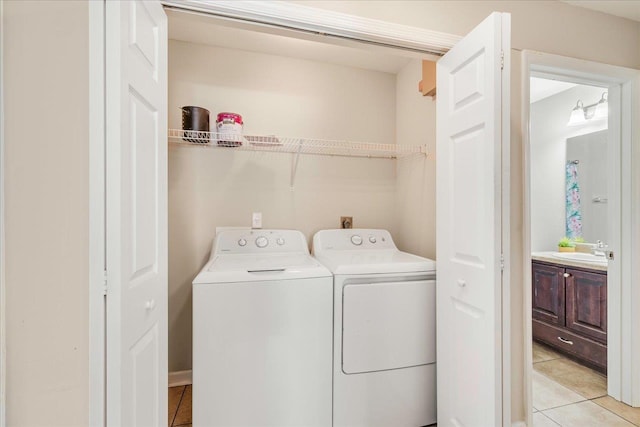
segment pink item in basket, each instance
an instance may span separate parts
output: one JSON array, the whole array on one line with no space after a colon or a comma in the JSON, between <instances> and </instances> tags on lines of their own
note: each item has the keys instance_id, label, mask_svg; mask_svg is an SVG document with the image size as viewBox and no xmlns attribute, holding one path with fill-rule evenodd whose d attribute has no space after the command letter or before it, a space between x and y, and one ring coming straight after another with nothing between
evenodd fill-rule
<instances>
[{"instance_id":1,"label":"pink item in basket","mask_svg":"<svg viewBox=\"0 0 640 427\"><path fill-rule=\"evenodd\" d=\"M242 137L243 121L241 115L234 113L226 112L222 112L217 115L216 126L217 137L218 141L217 140L218 145L232 147L238 146L242 145Z\"/></svg>"}]
</instances>

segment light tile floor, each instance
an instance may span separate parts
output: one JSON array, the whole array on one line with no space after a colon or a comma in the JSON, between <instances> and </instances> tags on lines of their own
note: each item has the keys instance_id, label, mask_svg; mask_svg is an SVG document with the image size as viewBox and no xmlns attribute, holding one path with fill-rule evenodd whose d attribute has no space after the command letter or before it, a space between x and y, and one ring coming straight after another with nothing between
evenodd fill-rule
<instances>
[{"instance_id":1,"label":"light tile floor","mask_svg":"<svg viewBox=\"0 0 640 427\"><path fill-rule=\"evenodd\" d=\"M640 427L640 408L632 408L608 396L606 392L606 377L597 372L571 361L550 348L533 342L533 404L534 408L533 421L534 427ZM168 394L169 407L168 420L168 427L191 427L192 419L191 399L192 386L169 387Z\"/></svg>"},{"instance_id":2,"label":"light tile floor","mask_svg":"<svg viewBox=\"0 0 640 427\"><path fill-rule=\"evenodd\" d=\"M566 358L552 349L538 343L533 342L533 404L534 408L533 421L534 427L627 427L640 426L640 408L632 408L606 395L606 376Z\"/></svg>"}]
</instances>

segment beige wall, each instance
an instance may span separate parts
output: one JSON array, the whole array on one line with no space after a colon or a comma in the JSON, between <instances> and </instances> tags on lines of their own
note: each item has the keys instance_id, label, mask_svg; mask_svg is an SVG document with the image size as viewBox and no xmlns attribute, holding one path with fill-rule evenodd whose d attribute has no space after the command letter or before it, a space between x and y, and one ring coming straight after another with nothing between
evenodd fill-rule
<instances>
[{"instance_id":1,"label":"beige wall","mask_svg":"<svg viewBox=\"0 0 640 427\"><path fill-rule=\"evenodd\" d=\"M88 75L87 6L85 2L30 2L6 1L2 29L4 33L6 156L6 207L7 425L87 425L88 413L88 187L88 134L87 123ZM171 318L171 329L185 327L184 332L173 337L171 346L182 345L190 352L190 334L185 322L190 322L188 283L204 260L210 243L197 231L206 228L211 236L216 222L246 224L255 204L244 201L239 211L226 211L224 202L215 209L215 220L187 212L212 212L213 200L248 199L244 196L273 192L277 199L261 199L257 207L265 214L265 226L303 228L307 215L319 215L318 228L335 226L339 214L354 214L357 226L386 226L396 217L392 212L378 212L365 203L373 193L386 200L395 200L395 173L386 161L372 161L352 169L354 159L322 159L311 162L303 158L293 196L288 189L289 164L274 156L247 154L242 161L225 154L178 151L172 151L170 162L171 184L170 243L179 237L193 244L183 253L171 252L171 299L178 302ZM495 9L512 13L513 46L640 69L640 24L558 2L504 1L304 2L306 4L463 35ZM273 118L274 108L265 119L236 104L222 104L219 98L209 109L241 110L255 133L267 128L253 127L268 122L269 131L283 124L287 134L297 135L299 115ZM203 101L196 96L210 73L223 73L224 79L237 77L225 72L225 64L210 57L184 58L198 72L190 100L175 99L172 106ZM513 271L512 302L513 359L522 360L522 296L516 267ZM339 129L349 109L334 111L333 121L316 121L311 135L375 140L365 132ZM519 95L512 97L512 167L514 188L521 187L519 108ZM521 231L521 200L513 197L512 242L515 259ZM310 77L305 86L297 79L299 90L286 96L295 102L309 90L318 90L318 82ZM345 204L326 204L319 201L333 198L335 184L346 185L341 193ZM522 366L514 366L514 402L519 402ZM172 370L185 368L191 355L176 357ZM401 244L411 249L405 228L396 227ZM251 84L259 89L268 84L262 72ZM289 206L290 216L280 217L273 206ZM190 204L196 190L212 196ZM171 110L170 124L177 128L177 110ZM513 406L516 420L524 409ZM381 112L374 117L393 115L393 110ZM423 169L428 174L432 166L427 159ZM429 255L426 245L415 250ZM391 128L382 138L394 138ZM309 116L321 116L322 107ZM377 119L366 122L377 128ZM249 178L259 176L258 186ZM203 177L191 186L194 176ZM223 185L235 191L222 192ZM237 86L243 93L247 86Z\"/></svg>"},{"instance_id":2,"label":"beige wall","mask_svg":"<svg viewBox=\"0 0 640 427\"><path fill-rule=\"evenodd\" d=\"M396 183L395 162L390 160L334 157L301 156L294 189L290 189L291 155L275 153L234 152L233 148L203 149L189 148L170 148L169 157L169 370L174 371L191 369L191 282L208 257L216 226L250 226L252 212L263 212L263 228L290 228L303 230L310 242L313 234L320 229L338 227L340 215L353 215L355 227L388 228L394 235L397 229L394 205ZM389 143L395 142L395 75L316 62L187 43L171 40L169 51L169 127L181 128L181 105L196 105L210 109L213 123L217 112L228 111L242 113L247 133Z\"/></svg>"},{"instance_id":3,"label":"beige wall","mask_svg":"<svg viewBox=\"0 0 640 427\"><path fill-rule=\"evenodd\" d=\"M523 331L525 330L523 302L524 298L524 287L522 281L524 270L523 258L524 254L523 210L524 168L522 143L523 139L522 130L522 105L521 52L511 49L511 69L510 148L510 251L505 258L510 274L508 281L503 281L503 286L508 287L510 311L504 311L510 329L511 371L511 413L513 421L525 420L525 400L527 396L524 381L525 370L530 368L524 364L525 344Z\"/></svg>"},{"instance_id":4,"label":"beige wall","mask_svg":"<svg viewBox=\"0 0 640 427\"><path fill-rule=\"evenodd\" d=\"M436 130L435 126L436 108L435 98L422 96L418 91L418 83L422 77L421 60L413 60L397 74L396 85L396 113L397 121L396 132L398 144L417 145L427 145L428 157L411 157L398 160L397 165L396 210L396 221L399 227L395 237L397 245L403 250L433 259L435 259L436 246L435 233L435 186Z\"/></svg>"},{"instance_id":5,"label":"beige wall","mask_svg":"<svg viewBox=\"0 0 640 427\"><path fill-rule=\"evenodd\" d=\"M89 369L88 364L88 103L88 7L86 2L49 2L5 1L2 27L4 32L5 159L6 245L6 353L7 426L88 426Z\"/></svg>"},{"instance_id":6,"label":"beige wall","mask_svg":"<svg viewBox=\"0 0 640 427\"><path fill-rule=\"evenodd\" d=\"M529 0L494 1L478 0L416 1L406 0L373 2L352 0L328 1L302 0L295 3L409 25L464 36L493 11L512 13L512 49L528 49L633 68L640 68L640 23L630 20L567 4L559 1Z\"/></svg>"}]
</instances>

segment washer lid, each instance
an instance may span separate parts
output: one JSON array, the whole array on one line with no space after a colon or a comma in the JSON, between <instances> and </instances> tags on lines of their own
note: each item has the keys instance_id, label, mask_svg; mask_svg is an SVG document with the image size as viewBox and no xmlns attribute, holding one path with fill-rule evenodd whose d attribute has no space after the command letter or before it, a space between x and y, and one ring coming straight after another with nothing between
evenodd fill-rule
<instances>
[{"instance_id":1,"label":"washer lid","mask_svg":"<svg viewBox=\"0 0 640 427\"><path fill-rule=\"evenodd\" d=\"M297 253L287 254L279 254L252 255L240 254L219 255L209 261L194 280L192 284L243 282L285 280L331 276L330 272L311 256Z\"/></svg>"},{"instance_id":2,"label":"washer lid","mask_svg":"<svg viewBox=\"0 0 640 427\"><path fill-rule=\"evenodd\" d=\"M316 253L316 258L334 274L375 274L394 273L417 272L435 272L436 268L436 263L432 260L414 255L394 249L374 250L328 250L320 253Z\"/></svg>"}]
</instances>

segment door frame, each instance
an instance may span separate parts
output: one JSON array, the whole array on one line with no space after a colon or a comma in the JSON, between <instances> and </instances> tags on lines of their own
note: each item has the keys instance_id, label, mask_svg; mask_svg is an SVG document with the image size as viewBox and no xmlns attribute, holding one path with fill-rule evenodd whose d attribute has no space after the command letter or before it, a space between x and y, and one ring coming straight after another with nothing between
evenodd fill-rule
<instances>
[{"instance_id":1,"label":"door frame","mask_svg":"<svg viewBox=\"0 0 640 427\"><path fill-rule=\"evenodd\" d=\"M367 46L373 49L395 48L418 52L420 56L436 58L434 48L444 49L443 54L462 38L452 34L426 30L422 28L409 26L290 3L209 1L205 3L194 1L159 0L163 5L180 9L191 13L206 14L219 19L235 21L239 25L294 37L308 37L311 32L316 37L330 37L324 39L340 44ZM99 72L91 77L91 105L98 108L89 116L98 126L90 135L90 298L90 367L91 373L90 426L105 425L106 403L105 350L105 330L111 322L105 317L104 300L104 267L105 245L108 235L105 229L104 207L105 199L105 133L97 129L104 129L104 69L106 65L104 59L104 1L90 3L90 68ZM511 404L510 321L509 316L503 316L500 327L503 345L502 360L503 417L507 426L511 424ZM502 286L502 313L511 313L509 290L507 286ZM503 278L510 277L510 261L505 257ZM509 221L502 223L503 241L509 237ZM503 162L502 167L503 182L509 175L509 162Z\"/></svg>"},{"instance_id":2,"label":"door frame","mask_svg":"<svg viewBox=\"0 0 640 427\"><path fill-rule=\"evenodd\" d=\"M640 190L631 184L640 180L640 173L634 166L640 166L640 150L632 148L640 143L640 126L633 123L632 117L640 108L640 71L621 67L539 52L524 50L522 54L522 122L524 171L523 242L524 263L523 274L524 293L525 385L527 424L532 425L532 372L531 255L531 203L530 186L531 182L530 147L530 78L532 73L544 73L578 83L605 86L609 87L609 123L616 122L620 123L619 133L609 126L614 138L621 141L619 156L620 163L619 188L621 230L630 230L629 234L620 232L621 242L613 242L619 249L616 258L620 268L614 270L613 286L608 286L608 330L621 331L608 334L608 392L612 397L640 407L640 301L640 290L634 289L631 284L640 278L640 268L632 261L640 255L638 239L640 232L640 221L633 221L640 213ZM625 324L630 326L622 329Z\"/></svg>"}]
</instances>

